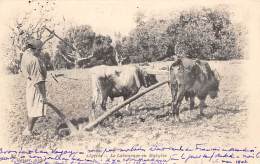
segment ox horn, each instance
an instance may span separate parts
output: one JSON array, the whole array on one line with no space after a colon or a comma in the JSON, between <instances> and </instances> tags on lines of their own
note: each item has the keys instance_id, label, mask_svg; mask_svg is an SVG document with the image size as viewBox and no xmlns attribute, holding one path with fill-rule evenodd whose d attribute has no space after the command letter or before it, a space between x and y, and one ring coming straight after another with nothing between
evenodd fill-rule
<instances>
[{"instance_id":1,"label":"ox horn","mask_svg":"<svg viewBox=\"0 0 260 164\"><path fill-rule=\"evenodd\" d=\"M219 80L221 80L222 79L217 70L215 68L214 70L214 74L216 75Z\"/></svg>"}]
</instances>

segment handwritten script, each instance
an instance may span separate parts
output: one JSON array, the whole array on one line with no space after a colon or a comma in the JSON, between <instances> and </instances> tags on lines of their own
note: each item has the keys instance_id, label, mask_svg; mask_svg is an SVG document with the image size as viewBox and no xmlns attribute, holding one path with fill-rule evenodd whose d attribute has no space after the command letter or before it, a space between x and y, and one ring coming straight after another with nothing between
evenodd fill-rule
<instances>
[{"instance_id":1,"label":"handwritten script","mask_svg":"<svg viewBox=\"0 0 260 164\"><path fill-rule=\"evenodd\" d=\"M149 147L143 147L139 145L135 145L128 147L117 147L92 149L88 149L83 151L79 151L58 149L26 149L22 147L17 150L12 150L0 148L0 162L12 162L16 164L21 163L60 163L83 164L115 164L119 163L134 164L144 164L149 163L156 164L179 163L193 163L196 161L208 163L249 163L252 161L258 161L260 164L260 151L257 150L257 147L245 147L241 148L233 147L217 147L209 146L205 144L196 144L188 147L182 146L169 146L153 145Z\"/></svg>"}]
</instances>

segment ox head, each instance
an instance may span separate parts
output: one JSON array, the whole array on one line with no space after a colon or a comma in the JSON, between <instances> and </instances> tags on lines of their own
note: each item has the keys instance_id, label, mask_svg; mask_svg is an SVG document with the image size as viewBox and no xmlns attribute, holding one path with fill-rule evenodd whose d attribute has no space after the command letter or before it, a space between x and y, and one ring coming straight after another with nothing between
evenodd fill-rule
<instances>
[{"instance_id":1,"label":"ox head","mask_svg":"<svg viewBox=\"0 0 260 164\"><path fill-rule=\"evenodd\" d=\"M218 72L215 70L213 71L211 71L211 76L209 82L209 91L208 91L210 98L214 99L215 98L218 96L219 86L220 80Z\"/></svg>"},{"instance_id":2,"label":"ox head","mask_svg":"<svg viewBox=\"0 0 260 164\"><path fill-rule=\"evenodd\" d=\"M216 70L212 71L212 70L207 62L204 62L196 61L196 63L193 70L194 70L195 78L197 78L197 79L202 86L203 90L203 92L208 93L209 97L213 99L217 97L218 95L219 89L220 77Z\"/></svg>"},{"instance_id":3,"label":"ox head","mask_svg":"<svg viewBox=\"0 0 260 164\"><path fill-rule=\"evenodd\" d=\"M150 86L155 84L159 82L158 81L155 74L150 74L143 70L140 70L140 73L139 78L143 86L146 88L150 87Z\"/></svg>"}]
</instances>

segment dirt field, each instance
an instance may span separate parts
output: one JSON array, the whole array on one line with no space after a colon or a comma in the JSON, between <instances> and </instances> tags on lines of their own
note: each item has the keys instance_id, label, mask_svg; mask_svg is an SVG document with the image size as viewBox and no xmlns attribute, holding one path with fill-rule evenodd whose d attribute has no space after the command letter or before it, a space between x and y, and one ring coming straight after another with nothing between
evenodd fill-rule
<instances>
[{"instance_id":1,"label":"dirt field","mask_svg":"<svg viewBox=\"0 0 260 164\"><path fill-rule=\"evenodd\" d=\"M150 92L131 104L133 114L129 116L124 115L121 119L113 117L102 126L100 126L89 132L84 131L75 136L68 136L62 137L57 135L57 131L63 123L52 110L48 110L46 118L42 118L37 121L34 131L37 135L30 137L23 137L21 134L25 126L26 120L25 95L25 79L20 75L13 75L9 77L13 82L12 85L11 107L7 109L8 113L9 142L15 145L37 147L47 146L51 147L72 145L86 148L88 147L115 146L130 145L140 143L145 146L155 144L183 144L192 142L203 143L209 143L213 141L224 143L230 143L246 137L245 131L247 124L247 109L246 102L248 95L243 89L241 84L243 72L242 67L244 61L224 61L210 62L211 67L217 69L222 78L220 85L220 91L218 99L212 100L209 97L206 102L208 106L205 110L206 117L198 117L199 112L198 108L190 113L187 111L188 103L184 100L181 109L181 113L182 123L173 122L173 118L169 117L158 118L156 117L170 110L170 102L171 100L169 87L165 85ZM79 79L80 80L67 79L60 77L57 84L49 75L47 84L48 96L48 100L61 109L67 117L75 122L79 122L86 119L88 112L91 108L91 93L89 73L87 69L81 70L58 71L54 73L64 73L66 76ZM154 68L160 68L170 63L155 63ZM123 100L119 98L112 103L109 101L108 108L118 103ZM169 77L160 74L157 79L162 80ZM198 104L198 100L196 100L196 105Z\"/></svg>"}]
</instances>

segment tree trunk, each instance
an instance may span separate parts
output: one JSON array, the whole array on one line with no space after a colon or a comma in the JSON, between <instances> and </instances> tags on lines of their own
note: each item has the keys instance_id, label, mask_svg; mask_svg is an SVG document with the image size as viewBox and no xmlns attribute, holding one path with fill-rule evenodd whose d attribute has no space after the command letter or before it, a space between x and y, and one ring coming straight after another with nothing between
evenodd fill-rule
<instances>
[{"instance_id":1,"label":"tree trunk","mask_svg":"<svg viewBox=\"0 0 260 164\"><path fill-rule=\"evenodd\" d=\"M77 69L79 68L79 64L77 63L79 63L77 58L76 60L75 58L74 64L74 68Z\"/></svg>"}]
</instances>

